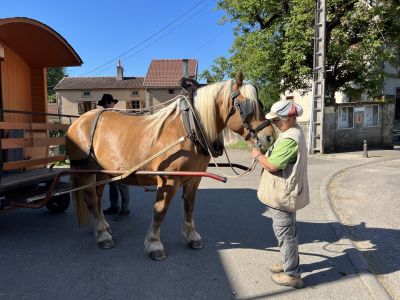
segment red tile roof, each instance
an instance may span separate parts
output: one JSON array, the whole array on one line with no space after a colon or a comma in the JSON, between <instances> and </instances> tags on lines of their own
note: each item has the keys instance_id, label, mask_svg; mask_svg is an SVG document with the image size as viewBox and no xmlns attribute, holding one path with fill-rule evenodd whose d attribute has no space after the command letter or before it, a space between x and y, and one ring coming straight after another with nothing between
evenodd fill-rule
<instances>
[{"instance_id":1,"label":"red tile roof","mask_svg":"<svg viewBox=\"0 0 400 300\"><path fill-rule=\"evenodd\" d=\"M180 87L180 80L183 76L183 64L182 59L167 59L163 60L152 60L150 66L143 83L144 87ZM189 59L188 65L188 69L189 77L194 78L197 76L197 59Z\"/></svg>"},{"instance_id":2,"label":"red tile roof","mask_svg":"<svg viewBox=\"0 0 400 300\"><path fill-rule=\"evenodd\" d=\"M55 90L82 90L86 89L90 90L97 89L114 89L137 88L143 88L144 77L126 77L125 76L123 80L119 80L115 77L65 77L56 85Z\"/></svg>"}]
</instances>

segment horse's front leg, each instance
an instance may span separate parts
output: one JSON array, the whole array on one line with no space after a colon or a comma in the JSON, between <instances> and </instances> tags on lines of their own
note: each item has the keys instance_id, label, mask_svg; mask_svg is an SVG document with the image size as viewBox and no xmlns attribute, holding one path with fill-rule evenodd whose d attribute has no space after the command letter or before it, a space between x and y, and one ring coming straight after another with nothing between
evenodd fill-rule
<instances>
[{"instance_id":1,"label":"horse's front leg","mask_svg":"<svg viewBox=\"0 0 400 300\"><path fill-rule=\"evenodd\" d=\"M166 259L166 255L163 244L161 243L160 236L160 228L161 224L164 219L169 205L172 198L175 194L178 188L178 183L174 180L167 180L160 178L158 180L157 196L155 204L153 210L153 219L147 232L144 243L145 247L145 253L147 253L151 259L158 260Z\"/></svg>"},{"instance_id":2,"label":"horse's front leg","mask_svg":"<svg viewBox=\"0 0 400 300\"><path fill-rule=\"evenodd\" d=\"M99 248L103 249L107 249L114 248L115 244L112 238L109 224L106 221L102 212L101 201L101 197L103 193L104 186L97 186L99 187L94 187L84 190L84 198L87 205L88 209L92 214L94 222L94 226L95 236ZM81 176L81 180L80 186L82 186L94 182L96 179L96 175L89 175L85 176Z\"/></svg>"},{"instance_id":3,"label":"horse's front leg","mask_svg":"<svg viewBox=\"0 0 400 300\"><path fill-rule=\"evenodd\" d=\"M201 249L203 246L202 239L200 235L195 228L193 214L195 202L195 198L198 187L201 179L196 178L195 181L183 186L183 195L182 197L184 201L184 206L185 218L182 229L182 235L184 239L187 243L192 249Z\"/></svg>"}]
</instances>

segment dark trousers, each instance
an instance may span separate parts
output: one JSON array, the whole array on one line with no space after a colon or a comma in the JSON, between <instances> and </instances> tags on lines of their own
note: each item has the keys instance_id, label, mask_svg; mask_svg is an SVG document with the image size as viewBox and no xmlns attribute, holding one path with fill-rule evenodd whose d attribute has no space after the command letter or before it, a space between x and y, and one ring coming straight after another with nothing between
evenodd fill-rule
<instances>
[{"instance_id":1,"label":"dark trousers","mask_svg":"<svg viewBox=\"0 0 400 300\"><path fill-rule=\"evenodd\" d=\"M111 207L115 208L119 208L118 193L120 193L121 197L121 208L120 210L121 212L129 210L129 187L128 185L116 182L110 182L109 185L109 195L111 206Z\"/></svg>"}]
</instances>

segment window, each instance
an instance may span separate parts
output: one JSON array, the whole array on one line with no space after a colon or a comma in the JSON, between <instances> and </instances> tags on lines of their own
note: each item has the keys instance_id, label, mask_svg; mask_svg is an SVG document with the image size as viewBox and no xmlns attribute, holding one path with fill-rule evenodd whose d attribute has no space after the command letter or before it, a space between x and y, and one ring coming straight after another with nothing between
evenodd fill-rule
<instances>
[{"instance_id":1,"label":"window","mask_svg":"<svg viewBox=\"0 0 400 300\"><path fill-rule=\"evenodd\" d=\"M140 101L134 100L135 101L127 102L127 109L139 109L144 108L144 103Z\"/></svg>"},{"instance_id":2,"label":"window","mask_svg":"<svg viewBox=\"0 0 400 300\"><path fill-rule=\"evenodd\" d=\"M369 127L378 126L379 105L371 105L369 106L365 106L364 117L364 125L365 127Z\"/></svg>"},{"instance_id":3,"label":"window","mask_svg":"<svg viewBox=\"0 0 400 300\"><path fill-rule=\"evenodd\" d=\"M90 97L91 94L90 91L83 91L82 93L82 97Z\"/></svg>"},{"instance_id":4,"label":"window","mask_svg":"<svg viewBox=\"0 0 400 300\"><path fill-rule=\"evenodd\" d=\"M339 129L352 128L354 127L354 108L352 107L341 107L339 108L338 127Z\"/></svg>"},{"instance_id":5,"label":"window","mask_svg":"<svg viewBox=\"0 0 400 300\"><path fill-rule=\"evenodd\" d=\"M169 94L174 94L174 89L170 89L168 90Z\"/></svg>"},{"instance_id":6,"label":"window","mask_svg":"<svg viewBox=\"0 0 400 300\"><path fill-rule=\"evenodd\" d=\"M86 112L96 108L96 102L85 101L83 102L78 102L78 114L82 114Z\"/></svg>"},{"instance_id":7,"label":"window","mask_svg":"<svg viewBox=\"0 0 400 300\"><path fill-rule=\"evenodd\" d=\"M131 95L134 96L138 96L139 95L139 91L137 90L132 90L132 91Z\"/></svg>"},{"instance_id":8,"label":"window","mask_svg":"<svg viewBox=\"0 0 400 300\"><path fill-rule=\"evenodd\" d=\"M294 96L286 96L286 100L289 100L294 101Z\"/></svg>"}]
</instances>

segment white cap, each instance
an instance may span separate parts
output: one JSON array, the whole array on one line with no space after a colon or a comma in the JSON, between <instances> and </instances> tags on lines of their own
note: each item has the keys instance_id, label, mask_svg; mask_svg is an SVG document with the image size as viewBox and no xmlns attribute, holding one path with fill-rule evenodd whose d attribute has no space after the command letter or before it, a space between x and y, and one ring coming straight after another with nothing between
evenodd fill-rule
<instances>
[{"instance_id":1,"label":"white cap","mask_svg":"<svg viewBox=\"0 0 400 300\"><path fill-rule=\"evenodd\" d=\"M301 106L299 104L295 103L291 100L282 100L275 102L272 106L270 112L265 115L266 119L284 118L287 117L296 116L300 116L303 114L303 110Z\"/></svg>"}]
</instances>

